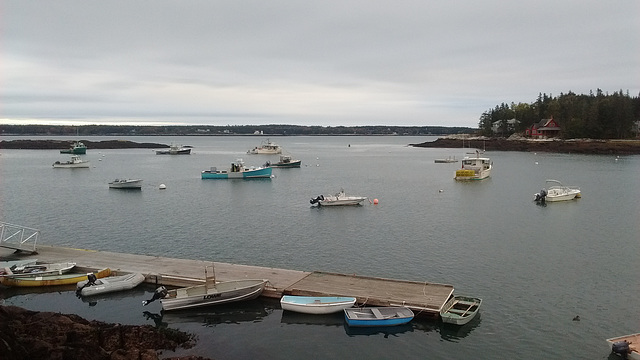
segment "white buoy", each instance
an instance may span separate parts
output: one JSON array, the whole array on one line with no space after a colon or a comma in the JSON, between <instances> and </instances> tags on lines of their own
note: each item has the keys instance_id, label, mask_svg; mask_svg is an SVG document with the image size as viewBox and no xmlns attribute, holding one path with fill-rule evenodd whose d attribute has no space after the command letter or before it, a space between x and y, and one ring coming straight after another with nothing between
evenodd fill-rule
<instances>
[{"instance_id":1,"label":"white buoy","mask_svg":"<svg viewBox=\"0 0 640 360\"><path fill-rule=\"evenodd\" d=\"M164 184L160 184L159 187L160 190L166 189L166 185Z\"/></svg>"}]
</instances>

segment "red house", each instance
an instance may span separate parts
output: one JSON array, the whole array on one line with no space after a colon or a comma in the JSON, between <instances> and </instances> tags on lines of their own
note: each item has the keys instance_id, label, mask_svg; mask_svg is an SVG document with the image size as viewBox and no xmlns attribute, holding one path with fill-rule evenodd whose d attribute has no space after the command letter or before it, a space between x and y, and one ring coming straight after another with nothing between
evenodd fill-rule
<instances>
[{"instance_id":1,"label":"red house","mask_svg":"<svg viewBox=\"0 0 640 360\"><path fill-rule=\"evenodd\" d=\"M525 135L533 137L554 137L558 136L561 130L556 121L552 117L549 119L544 119L539 122L532 125L525 130Z\"/></svg>"}]
</instances>

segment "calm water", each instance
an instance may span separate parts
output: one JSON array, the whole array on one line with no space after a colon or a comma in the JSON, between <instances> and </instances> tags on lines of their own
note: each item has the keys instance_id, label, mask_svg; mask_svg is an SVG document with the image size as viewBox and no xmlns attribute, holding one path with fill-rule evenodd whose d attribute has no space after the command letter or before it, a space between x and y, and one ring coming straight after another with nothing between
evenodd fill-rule
<instances>
[{"instance_id":1,"label":"calm water","mask_svg":"<svg viewBox=\"0 0 640 360\"><path fill-rule=\"evenodd\" d=\"M491 179L475 183L456 183L452 174L461 164L434 164L434 158L465 155L462 149L422 149L405 146L434 139L425 137L279 137L271 139L304 163L301 169L275 169L273 180L237 181L200 180L200 171L212 166L223 167L242 157L247 165L259 165L277 157L244 154L267 137L128 137L132 141L166 143L177 142L195 146L191 156L157 156L149 149L87 150L92 169L51 169L52 162L67 159L57 151L3 150L0 159L0 220L41 229L40 243L81 248L198 259L311 271L316 270L453 284L457 293L483 297L480 317L462 328L444 326L437 321L419 320L404 328L356 332L344 327L341 316L317 318L281 312L277 301L263 300L217 308L159 316L160 305L142 308L139 301L151 297L152 286L101 298L89 304L77 299L69 287L48 293L0 288L4 302L36 310L71 312L102 321L167 326L197 333L200 342L188 352L221 359L360 358L377 359L562 358L605 359L610 356L604 338L640 331L640 265L640 225L639 156L624 157L508 152L487 152L495 164ZM531 200L550 177L582 188L583 198L576 201L538 206ZM380 202L356 208L316 208L309 205L309 198L343 189L349 194L367 196ZM145 179L142 192L108 190L107 182L124 177ZM166 184L167 190L157 190L160 183ZM571 321L577 314L582 321Z\"/></svg>"}]
</instances>

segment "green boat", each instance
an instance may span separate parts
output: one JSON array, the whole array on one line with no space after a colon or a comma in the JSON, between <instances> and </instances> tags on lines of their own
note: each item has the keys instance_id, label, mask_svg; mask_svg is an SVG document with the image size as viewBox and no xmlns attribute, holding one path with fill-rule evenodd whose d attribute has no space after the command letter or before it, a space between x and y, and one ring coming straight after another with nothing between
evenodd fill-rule
<instances>
[{"instance_id":1,"label":"green boat","mask_svg":"<svg viewBox=\"0 0 640 360\"><path fill-rule=\"evenodd\" d=\"M86 146L81 142L77 140L69 149L61 150L60 149L60 153L70 154L81 155L86 154L86 150L87 150Z\"/></svg>"}]
</instances>

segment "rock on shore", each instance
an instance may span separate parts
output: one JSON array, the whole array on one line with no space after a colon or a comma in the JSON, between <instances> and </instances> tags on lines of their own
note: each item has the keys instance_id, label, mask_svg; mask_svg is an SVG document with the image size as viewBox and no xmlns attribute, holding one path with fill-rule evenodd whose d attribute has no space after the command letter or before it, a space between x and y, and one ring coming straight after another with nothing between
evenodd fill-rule
<instances>
[{"instance_id":1,"label":"rock on shore","mask_svg":"<svg viewBox=\"0 0 640 360\"><path fill-rule=\"evenodd\" d=\"M174 330L159 330L149 325L137 326L105 323L98 321L89 321L76 315L31 311L19 307L0 305L0 358L6 360L41 359L63 359L74 360L78 359L115 360L152 360L159 359L158 350L169 349L174 351L177 347L188 348L194 345L193 335ZM197 356L171 358L175 360L207 360Z\"/></svg>"},{"instance_id":2,"label":"rock on shore","mask_svg":"<svg viewBox=\"0 0 640 360\"><path fill-rule=\"evenodd\" d=\"M627 155L640 154L640 140L591 140L587 139L577 140L537 140L493 138L465 138L464 143L464 148L481 149L491 151L512 151L535 152L573 153L588 154L608 154ZM434 141L415 144L409 144L409 146L431 148L463 148L463 141L461 138L440 138Z\"/></svg>"}]
</instances>

